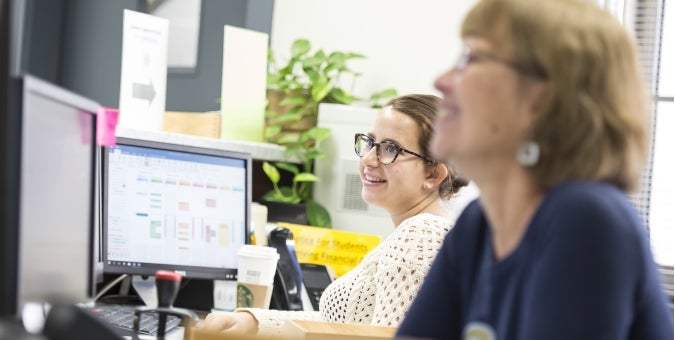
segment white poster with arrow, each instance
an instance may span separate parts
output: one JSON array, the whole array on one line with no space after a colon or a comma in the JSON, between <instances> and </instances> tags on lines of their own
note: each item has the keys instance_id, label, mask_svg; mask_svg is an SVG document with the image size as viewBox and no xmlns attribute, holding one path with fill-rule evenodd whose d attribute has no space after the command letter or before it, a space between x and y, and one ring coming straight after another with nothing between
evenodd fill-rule
<instances>
[{"instance_id":1,"label":"white poster with arrow","mask_svg":"<svg viewBox=\"0 0 675 340\"><path fill-rule=\"evenodd\" d=\"M157 131L162 131L166 95L167 59L169 24L169 20L129 10L124 10L121 79L120 87L119 120L119 126L130 128Z\"/></svg>"}]
</instances>

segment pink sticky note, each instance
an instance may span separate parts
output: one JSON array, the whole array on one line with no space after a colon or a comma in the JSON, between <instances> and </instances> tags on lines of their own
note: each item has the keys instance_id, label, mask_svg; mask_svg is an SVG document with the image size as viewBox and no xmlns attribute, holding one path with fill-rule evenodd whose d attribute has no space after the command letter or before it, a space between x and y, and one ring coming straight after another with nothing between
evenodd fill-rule
<instances>
[{"instance_id":1,"label":"pink sticky note","mask_svg":"<svg viewBox=\"0 0 675 340\"><path fill-rule=\"evenodd\" d=\"M119 110L105 107L99 107L97 111L97 144L101 146L112 146L116 144L116 137L115 132L119 114Z\"/></svg>"}]
</instances>

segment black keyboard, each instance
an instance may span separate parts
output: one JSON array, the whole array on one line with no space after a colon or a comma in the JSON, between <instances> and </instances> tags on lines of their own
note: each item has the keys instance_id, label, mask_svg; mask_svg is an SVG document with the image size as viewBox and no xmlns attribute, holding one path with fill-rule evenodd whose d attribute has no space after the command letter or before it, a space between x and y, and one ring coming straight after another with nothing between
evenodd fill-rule
<instances>
[{"instance_id":1,"label":"black keyboard","mask_svg":"<svg viewBox=\"0 0 675 340\"><path fill-rule=\"evenodd\" d=\"M92 313L114 327L127 331L125 333L130 334L133 330L133 321L135 306L125 305L101 305L88 308ZM142 334L156 336L158 328L158 315L153 313L145 313L141 315L139 333ZM178 316L169 315L167 318L165 333L168 334L177 328L181 324L181 320Z\"/></svg>"}]
</instances>

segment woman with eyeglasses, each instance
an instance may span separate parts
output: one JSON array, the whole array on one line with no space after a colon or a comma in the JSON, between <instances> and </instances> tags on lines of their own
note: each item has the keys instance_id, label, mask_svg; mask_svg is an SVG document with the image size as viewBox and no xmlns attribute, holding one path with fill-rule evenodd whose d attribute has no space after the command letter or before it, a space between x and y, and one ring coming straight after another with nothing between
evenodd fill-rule
<instances>
[{"instance_id":1,"label":"woman with eyeglasses","mask_svg":"<svg viewBox=\"0 0 675 340\"><path fill-rule=\"evenodd\" d=\"M476 183L481 197L466 206L446 240L396 335L403 338L508 340L601 339L673 339L673 313L669 310L646 235L646 227L626 194L638 188L649 145L647 98L633 38L614 17L587 0L481 0L467 14L461 27L464 49L457 64L437 79L434 86L444 95L440 106L444 112L435 122L430 151L435 157L449 160Z\"/></svg>"},{"instance_id":2,"label":"woman with eyeglasses","mask_svg":"<svg viewBox=\"0 0 675 340\"><path fill-rule=\"evenodd\" d=\"M374 249L353 269L331 283L322 294L318 312L283 311L256 309L240 309L232 313L214 312L206 317L204 327L227 332L266 335L281 335L283 321L291 319L302 319L346 323L356 323L396 327L400 323L420 286L451 225L445 200L449 199L468 182L457 175L447 163L431 158L427 149L432 133L432 123L438 114L439 98L431 95L412 94L395 98L377 113L372 129L367 133L355 134L354 148L359 158L359 171L363 186L362 197L368 203L384 208L390 214L394 227L393 232Z\"/></svg>"}]
</instances>

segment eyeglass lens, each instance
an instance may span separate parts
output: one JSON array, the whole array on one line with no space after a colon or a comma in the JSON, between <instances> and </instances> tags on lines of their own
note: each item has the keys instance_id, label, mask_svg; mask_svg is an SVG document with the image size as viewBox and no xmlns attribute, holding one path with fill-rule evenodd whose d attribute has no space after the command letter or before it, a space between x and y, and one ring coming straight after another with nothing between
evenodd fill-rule
<instances>
[{"instance_id":1,"label":"eyeglass lens","mask_svg":"<svg viewBox=\"0 0 675 340\"><path fill-rule=\"evenodd\" d=\"M375 143L373 139L367 136L363 135L356 136L355 150L356 154L360 157L365 156L375 146L378 159L382 164L389 164L393 162L401 151L401 148L396 145L392 143L388 142Z\"/></svg>"},{"instance_id":2,"label":"eyeglass lens","mask_svg":"<svg viewBox=\"0 0 675 340\"><path fill-rule=\"evenodd\" d=\"M455 68L459 71L463 71L466 67L468 64L471 55L469 54L471 53L470 49L466 46L464 46L460 55L455 63Z\"/></svg>"}]
</instances>

